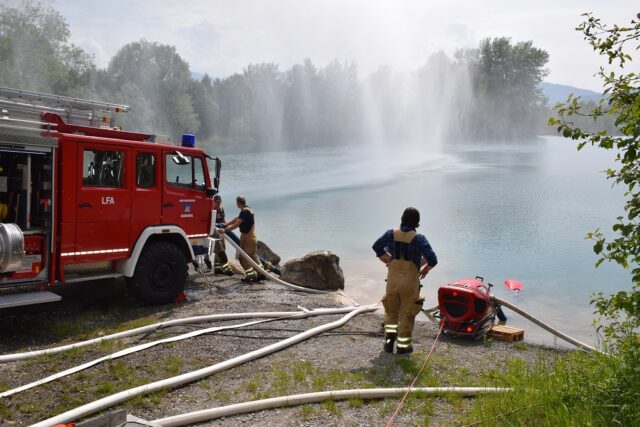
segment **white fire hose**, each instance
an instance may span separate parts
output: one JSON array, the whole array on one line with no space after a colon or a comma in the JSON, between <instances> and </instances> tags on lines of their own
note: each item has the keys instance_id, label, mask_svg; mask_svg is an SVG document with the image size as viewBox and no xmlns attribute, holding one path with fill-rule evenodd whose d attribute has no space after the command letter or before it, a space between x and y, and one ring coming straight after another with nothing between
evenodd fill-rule
<instances>
[{"instance_id":1,"label":"white fire hose","mask_svg":"<svg viewBox=\"0 0 640 427\"><path fill-rule=\"evenodd\" d=\"M278 278L274 276L262 268L262 266L254 261L249 255L240 248L241 247L226 234L221 234L238 252L241 256L251 264L254 268L264 275L268 279L294 290L311 293L332 293L335 291L313 289L311 288L307 288L289 283Z\"/></svg>"},{"instance_id":2,"label":"white fire hose","mask_svg":"<svg viewBox=\"0 0 640 427\"><path fill-rule=\"evenodd\" d=\"M569 336L547 324L520 308L506 301L495 296L491 297L498 303L521 315L535 324L541 327L556 336L582 349L595 352L600 352L596 348Z\"/></svg>"},{"instance_id":3,"label":"white fire hose","mask_svg":"<svg viewBox=\"0 0 640 427\"><path fill-rule=\"evenodd\" d=\"M408 388L378 388L374 389L359 389L327 391L292 395L247 402L197 411L155 420L151 423L165 427L172 427L196 424L218 418L268 409L320 402L327 400L343 400L352 398L371 399L394 397L401 397L407 392ZM409 389L411 393L420 393L433 396L451 395L452 394L470 397L480 394L494 394L514 391L510 388L488 387L420 387Z\"/></svg>"},{"instance_id":4,"label":"white fire hose","mask_svg":"<svg viewBox=\"0 0 640 427\"><path fill-rule=\"evenodd\" d=\"M302 316L298 314L294 314L286 317L263 319L255 321L234 325L207 328L163 339L149 342L129 347L103 357L89 361L85 363L54 374L44 378L22 386L2 392L0 394L0 398L9 396L35 387L76 373L94 366L105 361L117 359L133 353L139 352L158 345L174 342L196 337L202 335L227 330L240 328L277 320L296 319L308 317L310 312Z\"/></svg>"},{"instance_id":5,"label":"white fire hose","mask_svg":"<svg viewBox=\"0 0 640 427\"><path fill-rule=\"evenodd\" d=\"M54 354L99 343L110 340L114 340L143 334L155 331L164 328L188 324L255 318L278 318L282 317L301 318L312 316L332 314L341 314L350 312L355 307L327 308L322 308L310 310L300 307L300 311L274 312L258 312L206 315L170 320L149 325L88 340L62 346L45 349L26 352L0 355L0 363L28 359L44 355Z\"/></svg>"},{"instance_id":6,"label":"white fire hose","mask_svg":"<svg viewBox=\"0 0 640 427\"><path fill-rule=\"evenodd\" d=\"M219 372L262 357L288 347L323 332L340 327L358 314L375 311L378 305L369 305L358 307L351 307L351 311L341 319L311 329L262 348L198 370L133 388L106 397L34 424L33 427L49 427L74 421L132 398L136 396L151 393L162 389L180 386Z\"/></svg>"}]
</instances>

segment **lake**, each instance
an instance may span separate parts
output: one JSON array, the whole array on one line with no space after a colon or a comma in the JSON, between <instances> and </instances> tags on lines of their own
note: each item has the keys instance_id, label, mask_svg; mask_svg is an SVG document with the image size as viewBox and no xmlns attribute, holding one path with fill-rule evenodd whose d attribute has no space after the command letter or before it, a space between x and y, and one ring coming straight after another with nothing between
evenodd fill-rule
<instances>
[{"instance_id":1,"label":"lake","mask_svg":"<svg viewBox=\"0 0 640 427\"><path fill-rule=\"evenodd\" d=\"M587 232L600 228L607 231L624 209L623 188L613 188L602 171L612 165L613 153L588 147L578 152L573 142L557 137L543 137L530 141L515 143L429 146L411 146L391 143L366 146L327 147L298 150L222 156L223 165L221 193L229 220L236 215L235 196L243 193L256 213L257 235L286 260L319 249L327 249L337 254L345 274L345 291L361 304L379 301L384 293L386 268L374 255L370 245L386 230L398 226L404 207L413 206L420 210L422 219L418 232L427 236L439 259L439 264L424 280L422 293L428 300L425 306L436 305L437 286L459 279L478 275L495 284L494 293L516 304L570 335L590 343L596 343L590 295L600 291L607 293L630 288L630 274L616 265L605 263L595 270L596 255L592 251L593 242L584 239ZM549 344L556 343L551 335L525 320L506 311L509 325L525 328L527 340ZM506 290L503 283L508 277L522 281L525 290L518 295Z\"/></svg>"}]
</instances>

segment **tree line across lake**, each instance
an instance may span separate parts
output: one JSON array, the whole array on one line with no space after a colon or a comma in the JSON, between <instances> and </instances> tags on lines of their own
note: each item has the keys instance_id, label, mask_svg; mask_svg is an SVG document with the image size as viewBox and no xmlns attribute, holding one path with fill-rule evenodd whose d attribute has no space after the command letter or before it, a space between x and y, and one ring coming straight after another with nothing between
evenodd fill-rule
<instances>
[{"instance_id":1,"label":"tree line across lake","mask_svg":"<svg viewBox=\"0 0 640 427\"><path fill-rule=\"evenodd\" d=\"M195 133L203 143L243 150L289 148L379 140L409 142L525 139L543 133L553 133L546 123L551 111L539 86L547 72L548 53L534 46L531 41L513 43L508 37L484 39L477 48L459 50L451 57L441 52L429 56L422 67L412 72L399 72L384 66L365 77L360 77L355 63L334 61L323 67L316 66L308 59L283 71L274 63L250 64L240 73L224 78L212 78L205 74L201 79L194 79L188 64L172 46L141 40L123 46L104 69L97 67L92 56L70 42L70 29L64 18L47 3L37 0L0 4L0 86L122 103L132 106L132 111L118 119L125 129L168 135L175 140L183 132ZM583 122L582 127L596 125Z\"/></svg>"}]
</instances>

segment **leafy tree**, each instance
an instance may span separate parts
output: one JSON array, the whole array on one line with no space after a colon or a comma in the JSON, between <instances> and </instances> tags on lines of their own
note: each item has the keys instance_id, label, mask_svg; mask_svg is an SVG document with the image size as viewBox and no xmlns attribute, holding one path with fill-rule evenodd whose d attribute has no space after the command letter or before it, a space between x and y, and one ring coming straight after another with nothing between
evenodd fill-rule
<instances>
[{"instance_id":1,"label":"leafy tree","mask_svg":"<svg viewBox=\"0 0 640 427\"><path fill-rule=\"evenodd\" d=\"M472 74L475 103L471 116L471 129L475 129L482 137L494 139L516 138L536 135L537 123L542 119L544 100L539 85L548 72L544 67L550 58L547 52L534 46L531 41L520 42L513 44L508 37L492 38L482 40L478 49L459 51L456 56L463 63L468 64Z\"/></svg>"},{"instance_id":2,"label":"leafy tree","mask_svg":"<svg viewBox=\"0 0 640 427\"><path fill-rule=\"evenodd\" d=\"M319 107L319 93L321 89L321 81L317 68L309 59L305 59L302 64L297 64L285 73L284 82L285 89L284 98L283 125L283 132L288 144L294 146L307 141L316 140L321 130L321 125Z\"/></svg>"},{"instance_id":3,"label":"leafy tree","mask_svg":"<svg viewBox=\"0 0 640 427\"><path fill-rule=\"evenodd\" d=\"M621 26L617 25L609 26L591 14L585 14L585 21L577 28L597 53L606 57L610 65L620 67L615 71L607 71L602 67L598 73L604 84L604 91L608 96L592 110L585 110L577 97L570 96L566 104L557 106L557 117L550 119L550 124L555 126L562 135L578 142L578 150L589 144L616 152L615 165L606 171L607 177L617 185L626 185L625 215L618 217L612 228L615 237L607 238L599 229L587 235L595 241L594 250L600 257L596 266L605 261L615 262L632 273L632 285L630 290L606 296L601 293L595 296L593 302L600 317L597 327L604 335L608 349L615 358L612 362L616 367L613 377L600 381L603 405L613 407L612 423L628 424L637 423L638 406L640 402L640 339L638 332L640 325L640 122L640 76L633 72L624 72L624 66L633 60L629 52L640 49L640 13L629 25ZM606 115L613 115L621 136L613 136L604 131L588 132L576 126L572 120L576 117L589 117L596 119Z\"/></svg>"},{"instance_id":4,"label":"leafy tree","mask_svg":"<svg viewBox=\"0 0 640 427\"><path fill-rule=\"evenodd\" d=\"M153 120L138 120L134 123L136 128L158 133L163 132L169 134L173 139L178 138L180 134L187 131L197 132L200 124L193 108L190 87L192 80L188 64L177 53L175 47L142 40L138 42L130 43L121 48L111 60L107 72L110 79L109 85L121 98L128 96L124 90L125 86L133 84L138 87L146 100L140 100L142 105L151 105L153 113ZM135 118L135 111L130 120Z\"/></svg>"},{"instance_id":5,"label":"leafy tree","mask_svg":"<svg viewBox=\"0 0 640 427\"><path fill-rule=\"evenodd\" d=\"M250 137L260 145L274 148L280 145L282 140L283 96L282 74L279 70L278 65L273 63L263 63L261 64L249 64L242 74L249 92L249 103L246 107L249 113L249 125L251 129Z\"/></svg>"},{"instance_id":6,"label":"leafy tree","mask_svg":"<svg viewBox=\"0 0 640 427\"><path fill-rule=\"evenodd\" d=\"M250 142L250 121L248 108L251 97L250 90L244 77L239 74L235 74L225 79L216 79L213 83L213 96L215 101L219 108L215 116L214 122L215 136L219 141L227 143L232 142L246 143Z\"/></svg>"},{"instance_id":7,"label":"leafy tree","mask_svg":"<svg viewBox=\"0 0 640 427\"><path fill-rule=\"evenodd\" d=\"M194 111L200 124L200 128L198 134L198 138L204 140L209 140L214 136L215 130L215 120L219 107L215 101L213 90L213 81L206 73L200 81L193 80L189 87L189 92L191 96Z\"/></svg>"}]
</instances>

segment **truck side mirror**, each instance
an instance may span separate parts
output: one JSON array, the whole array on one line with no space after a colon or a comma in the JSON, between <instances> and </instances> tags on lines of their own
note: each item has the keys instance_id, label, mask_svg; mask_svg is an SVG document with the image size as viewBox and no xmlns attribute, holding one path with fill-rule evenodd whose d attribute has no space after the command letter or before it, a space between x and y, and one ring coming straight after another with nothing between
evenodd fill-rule
<instances>
[{"instance_id":1,"label":"truck side mirror","mask_svg":"<svg viewBox=\"0 0 640 427\"><path fill-rule=\"evenodd\" d=\"M215 173L214 184L214 188L219 189L222 162L219 158L215 158Z\"/></svg>"},{"instance_id":2,"label":"truck side mirror","mask_svg":"<svg viewBox=\"0 0 640 427\"><path fill-rule=\"evenodd\" d=\"M218 192L217 188L207 188L206 191L206 197L211 197L215 196Z\"/></svg>"}]
</instances>

